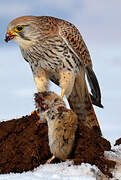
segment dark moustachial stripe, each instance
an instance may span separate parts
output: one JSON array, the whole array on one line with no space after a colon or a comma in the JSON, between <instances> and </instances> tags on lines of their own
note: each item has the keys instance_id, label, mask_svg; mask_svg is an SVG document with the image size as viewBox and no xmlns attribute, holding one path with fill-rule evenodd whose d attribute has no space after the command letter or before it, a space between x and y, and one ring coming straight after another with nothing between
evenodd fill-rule
<instances>
[{"instance_id":1,"label":"dark moustachial stripe","mask_svg":"<svg viewBox=\"0 0 121 180\"><path fill-rule=\"evenodd\" d=\"M23 32L21 32L19 34L21 37L22 38L25 40L30 41L32 40L30 39L29 38L25 36Z\"/></svg>"}]
</instances>

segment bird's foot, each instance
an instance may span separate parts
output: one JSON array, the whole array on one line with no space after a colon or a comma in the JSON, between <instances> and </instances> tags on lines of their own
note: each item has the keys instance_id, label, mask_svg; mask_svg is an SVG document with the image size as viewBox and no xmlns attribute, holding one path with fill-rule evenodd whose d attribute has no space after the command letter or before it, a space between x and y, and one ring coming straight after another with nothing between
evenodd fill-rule
<instances>
[{"instance_id":1,"label":"bird's foot","mask_svg":"<svg viewBox=\"0 0 121 180\"><path fill-rule=\"evenodd\" d=\"M42 123L40 119L36 121L36 125L38 126Z\"/></svg>"},{"instance_id":2,"label":"bird's foot","mask_svg":"<svg viewBox=\"0 0 121 180\"><path fill-rule=\"evenodd\" d=\"M36 111L31 112L31 115L36 114L39 118L40 116L39 110L34 110Z\"/></svg>"},{"instance_id":3,"label":"bird's foot","mask_svg":"<svg viewBox=\"0 0 121 180\"><path fill-rule=\"evenodd\" d=\"M51 158L46 161L46 164L52 163L50 162L53 161L54 158L55 160L55 158L54 154Z\"/></svg>"},{"instance_id":4,"label":"bird's foot","mask_svg":"<svg viewBox=\"0 0 121 180\"><path fill-rule=\"evenodd\" d=\"M65 91L66 90L62 89L61 93L61 97L62 101L65 93Z\"/></svg>"}]
</instances>

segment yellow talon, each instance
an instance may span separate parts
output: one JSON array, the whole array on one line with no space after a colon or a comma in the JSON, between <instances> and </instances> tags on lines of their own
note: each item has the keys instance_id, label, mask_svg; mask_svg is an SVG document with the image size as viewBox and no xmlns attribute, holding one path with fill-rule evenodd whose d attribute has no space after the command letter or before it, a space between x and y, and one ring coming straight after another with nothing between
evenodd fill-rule
<instances>
[{"instance_id":1,"label":"yellow talon","mask_svg":"<svg viewBox=\"0 0 121 180\"><path fill-rule=\"evenodd\" d=\"M31 115L35 113L35 111L33 111L32 110Z\"/></svg>"},{"instance_id":2,"label":"yellow talon","mask_svg":"<svg viewBox=\"0 0 121 180\"><path fill-rule=\"evenodd\" d=\"M62 89L61 93L61 97L62 101L65 93L65 91L66 90Z\"/></svg>"},{"instance_id":3,"label":"yellow talon","mask_svg":"<svg viewBox=\"0 0 121 180\"><path fill-rule=\"evenodd\" d=\"M38 110L36 110L32 112L31 113L32 116L35 112L39 118L40 116L40 114Z\"/></svg>"}]
</instances>

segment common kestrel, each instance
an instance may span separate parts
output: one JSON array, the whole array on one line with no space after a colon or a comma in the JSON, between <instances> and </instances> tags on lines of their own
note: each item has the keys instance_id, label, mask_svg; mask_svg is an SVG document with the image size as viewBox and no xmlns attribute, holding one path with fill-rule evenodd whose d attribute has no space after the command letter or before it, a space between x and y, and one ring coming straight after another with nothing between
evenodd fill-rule
<instances>
[{"instance_id":1,"label":"common kestrel","mask_svg":"<svg viewBox=\"0 0 121 180\"><path fill-rule=\"evenodd\" d=\"M15 19L9 23L5 41L7 42L12 39L16 40L21 50L23 56L26 61L30 64L33 74L38 91L41 92L46 91L48 87L48 81L49 79L62 88L61 98L65 94L71 104L72 97L72 92L74 92L75 86L80 86L84 83L76 84L76 79L80 78L80 73L83 68L86 73L92 93L91 97L92 103L100 107L104 107L101 104L101 94L98 82L95 74L92 67L92 63L90 55L88 50L85 44L79 31L74 25L67 21L52 17L46 16L36 17L38 16L24 16Z\"/></svg>"}]
</instances>

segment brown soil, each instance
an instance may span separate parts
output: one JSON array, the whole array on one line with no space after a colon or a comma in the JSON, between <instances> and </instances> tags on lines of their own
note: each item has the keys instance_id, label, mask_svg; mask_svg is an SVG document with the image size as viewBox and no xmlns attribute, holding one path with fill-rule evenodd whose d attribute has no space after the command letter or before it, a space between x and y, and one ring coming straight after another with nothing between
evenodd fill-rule
<instances>
[{"instance_id":1,"label":"brown soil","mask_svg":"<svg viewBox=\"0 0 121 180\"><path fill-rule=\"evenodd\" d=\"M8 121L0 123L0 173L5 174L3 173L8 173L12 172L17 173L17 172L21 173L24 171L32 170L41 164L44 164L51 156L48 144L48 130L46 124L41 124L38 126L36 122L39 119L36 112L30 116L26 116L19 119L15 119ZM89 163L93 165L97 165L97 166L105 175L111 176L110 169L115 167L115 162L108 160L104 158L104 151L110 151L111 147L110 142L105 139L98 134L96 129L92 130L80 123L79 127L76 133L76 139L75 146L69 159L73 159L75 164L80 164L83 162ZM60 162L56 158L53 162Z\"/></svg>"},{"instance_id":2,"label":"brown soil","mask_svg":"<svg viewBox=\"0 0 121 180\"><path fill-rule=\"evenodd\" d=\"M117 145L120 145L121 143L121 139L120 137L117 141L116 139L115 146Z\"/></svg>"}]
</instances>

